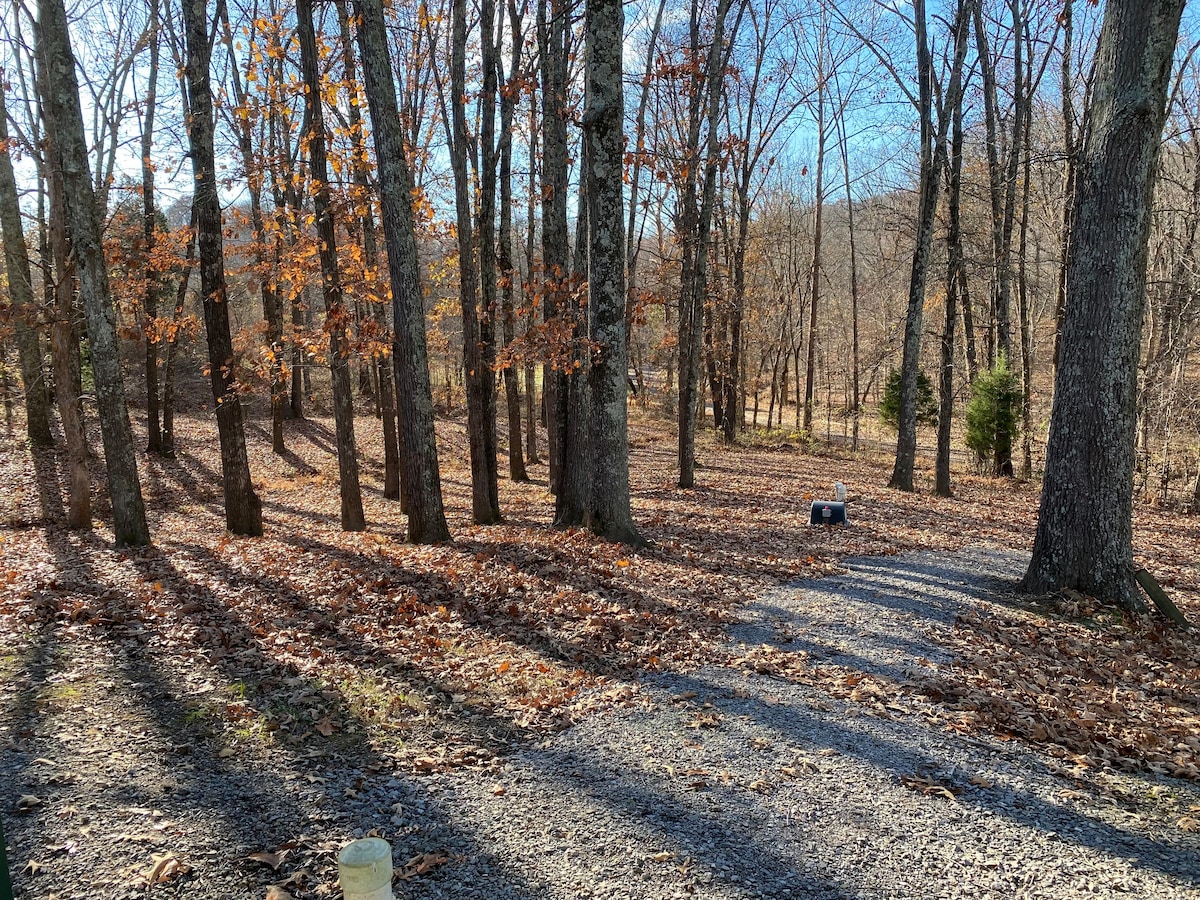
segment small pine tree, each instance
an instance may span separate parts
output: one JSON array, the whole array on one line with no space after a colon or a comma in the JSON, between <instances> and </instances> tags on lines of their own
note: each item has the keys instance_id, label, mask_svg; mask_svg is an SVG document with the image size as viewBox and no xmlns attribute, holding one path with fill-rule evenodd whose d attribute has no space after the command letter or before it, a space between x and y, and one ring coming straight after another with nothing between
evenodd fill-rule
<instances>
[{"instance_id":1,"label":"small pine tree","mask_svg":"<svg viewBox=\"0 0 1200 900\"><path fill-rule=\"evenodd\" d=\"M1009 367L1007 358L1001 354L993 368L980 373L972 386L972 396L966 411L966 445L982 459L997 459L997 451L1003 451L1004 456L1010 454L1017 433L1021 399L1016 377Z\"/></svg>"},{"instance_id":2,"label":"small pine tree","mask_svg":"<svg viewBox=\"0 0 1200 900\"><path fill-rule=\"evenodd\" d=\"M901 386L901 373L893 368L889 373L885 383L883 395L878 406L878 414L881 421L893 429L898 428ZM917 381L917 425L937 426L939 409L930 379L924 372L920 370Z\"/></svg>"}]
</instances>

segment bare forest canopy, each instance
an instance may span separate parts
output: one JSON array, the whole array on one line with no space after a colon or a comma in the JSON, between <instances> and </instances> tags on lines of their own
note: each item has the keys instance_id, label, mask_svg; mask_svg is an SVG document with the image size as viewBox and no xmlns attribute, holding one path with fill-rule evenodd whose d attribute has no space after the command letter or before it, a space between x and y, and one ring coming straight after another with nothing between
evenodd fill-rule
<instances>
[{"instance_id":1,"label":"bare forest canopy","mask_svg":"<svg viewBox=\"0 0 1200 900\"><path fill-rule=\"evenodd\" d=\"M678 418L678 484L694 483L696 428L713 428L729 443L762 430L859 447L897 447L899 487L902 455L938 451L938 492L950 492L950 468L1032 479L1044 468L1081 168L1104 110L1092 113L1109 68L1097 62L1106 7L1066 0L961 0L915 4L844 0L433 1L310 0L142 0L69 6L59 32L55 0L33 8L17 2L4 11L4 149L9 168L3 333L6 397L24 391L31 441L45 444L55 405L74 473L69 519L88 524L86 397L97 396L107 459L112 459L128 393L152 453L178 453L173 424L178 409L210 408L218 423L229 529L255 535L263 526L243 441L247 417L268 416L275 453L288 454L286 420L333 413L344 530L365 528L354 429L384 429L386 496L405 504L411 540L446 538L433 418L466 414L475 523L500 522L497 478L526 479L546 459L557 521L636 543L628 496L626 401ZM1197 237L1200 220L1200 72L1196 20L1184 17L1170 68L1165 120L1153 165L1147 284L1137 344L1135 492L1148 503L1200 506ZM122 543L143 541L134 472Z\"/></svg>"}]
</instances>

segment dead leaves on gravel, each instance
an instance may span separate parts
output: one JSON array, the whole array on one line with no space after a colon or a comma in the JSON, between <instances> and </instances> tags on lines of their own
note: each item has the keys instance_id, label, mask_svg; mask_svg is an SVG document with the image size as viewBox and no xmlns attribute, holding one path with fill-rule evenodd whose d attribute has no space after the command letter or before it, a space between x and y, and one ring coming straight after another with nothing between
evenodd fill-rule
<instances>
[{"instance_id":1,"label":"dead leaves on gravel","mask_svg":"<svg viewBox=\"0 0 1200 900\"><path fill-rule=\"evenodd\" d=\"M87 535L31 526L2 532L0 630L11 635L50 625L64 641L87 632L124 645L163 670L176 704L230 749L250 736L266 745L336 748L381 739L400 763L420 773L488 762L494 754L485 734L553 731L602 706L633 702L626 686L635 673L723 662L756 673L805 680L880 717L917 707L945 727L1022 738L1075 765L1145 768L1197 779L1197 662L1195 649L1149 624L1093 629L1044 616L1034 624L1008 612L963 621L948 639L961 662L903 685L835 666L811 666L806 655L763 647L731 659L722 647L725 625L744 598L779 582L836 571L843 556L959 548L971 541L1026 546L1036 497L1031 487L962 476L954 501L886 490L886 467L869 461L723 447L702 435L698 487L682 491L674 486L670 435L661 423L634 422L631 458L635 520L653 546L635 552L548 526L553 502L543 485L502 483L506 525L479 529L468 525L469 490L464 433L457 423L438 424L454 543L433 547L406 546L399 508L367 490L369 534L341 534L333 459L305 440L295 440L298 467L273 455L262 434L251 441L252 462L268 512L266 538L226 539L220 510L191 496L219 467L212 421L189 418L180 423L186 450L175 463L154 462L147 495L155 517L155 550L114 554L103 532ZM1151 511L1138 521L1138 545L1154 548L1147 565L1195 617L1197 523L1169 523ZM843 529L809 528L807 496L827 494L835 477L850 485L854 526ZM0 483L34 497L23 450L0 462ZM378 458L377 436L367 429L361 450Z\"/></svg>"},{"instance_id":2,"label":"dead leaves on gravel","mask_svg":"<svg viewBox=\"0 0 1200 900\"><path fill-rule=\"evenodd\" d=\"M922 683L922 691L942 707L936 716L944 727L963 732L986 730L1004 739L1021 738L1044 749L1050 755L1081 770L1105 768L1134 771L1142 769L1174 777L1200 781L1200 657L1192 637L1173 632L1146 618L1093 626L1056 620L1036 614L1005 610L985 617L965 616L950 637L958 657L955 663Z\"/></svg>"}]
</instances>

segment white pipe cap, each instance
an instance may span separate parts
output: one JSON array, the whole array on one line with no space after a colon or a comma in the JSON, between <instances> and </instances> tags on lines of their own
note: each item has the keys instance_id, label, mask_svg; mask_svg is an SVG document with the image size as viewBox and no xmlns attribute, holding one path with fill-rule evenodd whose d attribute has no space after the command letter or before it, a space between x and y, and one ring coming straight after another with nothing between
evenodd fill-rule
<instances>
[{"instance_id":1,"label":"white pipe cap","mask_svg":"<svg viewBox=\"0 0 1200 900\"><path fill-rule=\"evenodd\" d=\"M391 884L392 878L392 850L387 841L379 838L367 838L353 841L343 848L338 857L340 885L346 900L392 900Z\"/></svg>"}]
</instances>

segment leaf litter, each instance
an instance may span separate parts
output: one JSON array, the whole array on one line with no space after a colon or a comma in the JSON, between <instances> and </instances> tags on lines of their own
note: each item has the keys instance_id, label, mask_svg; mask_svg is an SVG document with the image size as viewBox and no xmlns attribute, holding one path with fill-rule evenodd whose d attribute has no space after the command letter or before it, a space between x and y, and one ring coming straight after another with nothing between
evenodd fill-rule
<instances>
[{"instance_id":1,"label":"leaf litter","mask_svg":"<svg viewBox=\"0 0 1200 900\"><path fill-rule=\"evenodd\" d=\"M952 665L928 664L925 677L901 682L843 667L813 664L805 653L766 645L731 654L722 639L740 604L764 588L841 571L840 559L924 549L955 550L978 540L1016 549L1028 546L1033 488L963 476L954 501L888 491L882 462L720 446L704 438L700 487L682 492L671 483L671 436L655 423L634 423L631 459L635 519L650 544L636 551L548 527L553 505L544 483L502 484L506 524L485 528L470 526L465 434L455 422L439 425L454 542L427 548L404 544L400 510L368 489L369 533L340 533L335 468L314 442L294 441L303 469L271 454L262 434L251 433L252 466L267 509L266 537L246 540L225 535L218 498L196 489L220 469L212 423L185 417L180 424L181 460L144 462L156 547L115 553L107 530L76 534L47 524L31 505L46 481L25 450L4 453L0 473L11 503L2 551L0 630L12 637L49 633L66 645L110 640L161 674L173 699L204 724L216 758L233 761L241 747L260 755L313 748L335 756L364 746L416 774L491 763L511 743L562 729L599 709L643 703L634 680L642 673L717 664L807 683L882 718L915 710L941 728L1027 742L1074 776L1093 770L1149 771L1200 781L1200 657L1195 640L1150 617L1116 616L1079 595L992 606L932 635L956 656ZM1200 615L1197 569L1188 548L1200 545L1198 524L1149 511L1136 524L1140 557L1193 620ZM810 529L807 500L832 483L831 471L852 486L853 527ZM169 853L158 856L143 876L150 884L188 876L192 865ZM15 746L27 725L12 717L24 686L5 690L4 739ZM417 878L450 861L432 850L401 867L401 878ZM953 798L957 789L915 774L903 782L917 792ZM698 709L689 724L696 730L720 727L719 715ZM363 443L368 485L381 455L369 436ZM277 871L289 851L246 856ZM31 793L15 806L26 814L39 814L42 801ZM799 778L818 767L803 759L783 774ZM329 849L322 864L301 855L313 871L329 873ZM1178 819L1180 830L1196 830L1195 815ZM287 879L274 888L280 897L298 884ZM42 710L64 700L38 697ZM320 420L300 427L329 431Z\"/></svg>"}]
</instances>

